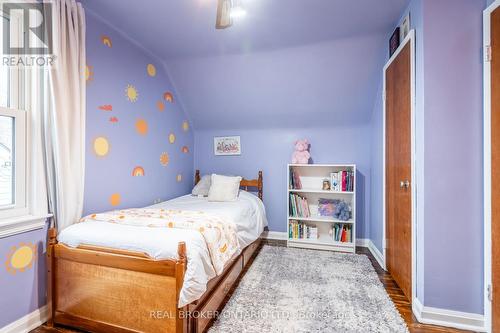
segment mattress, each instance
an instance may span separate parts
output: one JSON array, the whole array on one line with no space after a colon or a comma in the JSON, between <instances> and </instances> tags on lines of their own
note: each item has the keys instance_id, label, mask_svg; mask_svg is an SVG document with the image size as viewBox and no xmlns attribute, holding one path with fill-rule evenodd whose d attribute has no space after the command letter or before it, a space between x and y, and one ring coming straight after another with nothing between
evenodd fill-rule
<instances>
[{"instance_id":1,"label":"mattress","mask_svg":"<svg viewBox=\"0 0 500 333\"><path fill-rule=\"evenodd\" d=\"M180 241L185 241L187 250L187 267L183 286L180 293L179 307L184 306L200 298L206 290L208 281L216 276L204 238L200 232L187 229L161 228L152 228L93 221L88 221L69 226L58 235L58 242L71 247L77 247L84 244L145 253L155 260L168 259L178 259L177 246ZM146 208L189 210L202 211L220 216L226 221L236 225L238 241L241 249L252 243L259 237L267 223L265 208L261 200L254 195L241 190L238 199L233 202L209 202L206 197L196 197L189 194L151 206Z\"/></svg>"}]
</instances>

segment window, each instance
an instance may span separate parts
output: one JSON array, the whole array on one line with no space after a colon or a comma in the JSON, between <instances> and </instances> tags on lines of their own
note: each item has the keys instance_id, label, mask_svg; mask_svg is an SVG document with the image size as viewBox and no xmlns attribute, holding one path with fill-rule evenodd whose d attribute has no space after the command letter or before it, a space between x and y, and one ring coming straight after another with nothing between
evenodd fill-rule
<instances>
[{"instance_id":1,"label":"window","mask_svg":"<svg viewBox=\"0 0 500 333\"><path fill-rule=\"evenodd\" d=\"M25 103L21 103L21 98L24 94L23 84L23 71L19 69L0 64L0 219L22 216L29 213L27 202L27 177L26 173L27 159L27 125L26 112L21 110L16 109ZM10 20L0 11L0 49L3 45L3 24L5 20ZM18 34L19 37L23 34Z\"/></svg>"}]
</instances>

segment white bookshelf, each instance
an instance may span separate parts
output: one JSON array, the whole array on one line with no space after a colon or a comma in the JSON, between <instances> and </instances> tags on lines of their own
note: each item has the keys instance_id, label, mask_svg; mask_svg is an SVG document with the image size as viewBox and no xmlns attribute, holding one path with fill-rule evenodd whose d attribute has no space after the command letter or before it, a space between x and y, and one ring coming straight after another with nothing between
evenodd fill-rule
<instances>
[{"instance_id":1,"label":"white bookshelf","mask_svg":"<svg viewBox=\"0 0 500 333\"><path fill-rule=\"evenodd\" d=\"M295 247L324 250L328 250L355 253L356 233L356 165L352 164L288 164L287 169L287 210L288 214L287 225L287 245L290 247ZM337 199L345 201L351 208L351 216L349 220L345 221L339 219L332 216L320 216L318 210L318 201L320 198L329 199ZM344 170L354 173L353 190L349 191L323 190L323 180L331 180L330 174ZM297 221L301 224L317 228L318 238L291 238L290 221ZM306 199L309 206L310 216L306 217L294 216L290 208L290 194L296 194ZM351 230L351 236L349 241L343 241L335 240L333 236L330 236L330 231L335 224L345 226ZM299 176L302 187L299 189L294 189L291 184L290 177L292 170Z\"/></svg>"}]
</instances>

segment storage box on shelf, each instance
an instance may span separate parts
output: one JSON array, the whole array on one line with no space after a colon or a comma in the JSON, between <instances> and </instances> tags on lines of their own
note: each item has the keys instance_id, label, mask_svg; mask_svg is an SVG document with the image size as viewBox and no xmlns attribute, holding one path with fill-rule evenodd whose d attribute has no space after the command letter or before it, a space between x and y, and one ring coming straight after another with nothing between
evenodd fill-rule
<instances>
[{"instance_id":1,"label":"storage box on shelf","mask_svg":"<svg viewBox=\"0 0 500 333\"><path fill-rule=\"evenodd\" d=\"M287 200L288 219L287 223L288 239L287 243L289 247L296 247L347 252L355 253L356 233L356 175L356 166L352 164L313 164L309 165L295 164L289 164L287 170L288 179Z\"/></svg>"}]
</instances>

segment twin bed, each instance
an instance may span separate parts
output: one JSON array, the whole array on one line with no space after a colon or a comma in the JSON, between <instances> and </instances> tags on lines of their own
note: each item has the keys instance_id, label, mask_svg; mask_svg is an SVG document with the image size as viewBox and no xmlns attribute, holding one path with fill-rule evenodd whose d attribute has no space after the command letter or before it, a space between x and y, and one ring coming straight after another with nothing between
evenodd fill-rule
<instances>
[{"instance_id":1,"label":"twin bed","mask_svg":"<svg viewBox=\"0 0 500 333\"><path fill-rule=\"evenodd\" d=\"M255 180L242 180L239 186L246 191L241 191L236 202L209 202L207 198L188 195L138 210L98 214L94 214L64 230L57 236L56 229L50 229L47 252L48 266L48 284L49 326L60 324L95 332L204 332L215 317L229 291L260 245L260 236L267 223L262 197L263 183L261 171ZM231 241L231 230L235 236L233 247L227 246ZM211 244L208 240L212 235L219 243ZM197 169L194 182L199 183L200 175ZM255 190L258 195L250 194L248 190Z\"/></svg>"}]
</instances>

